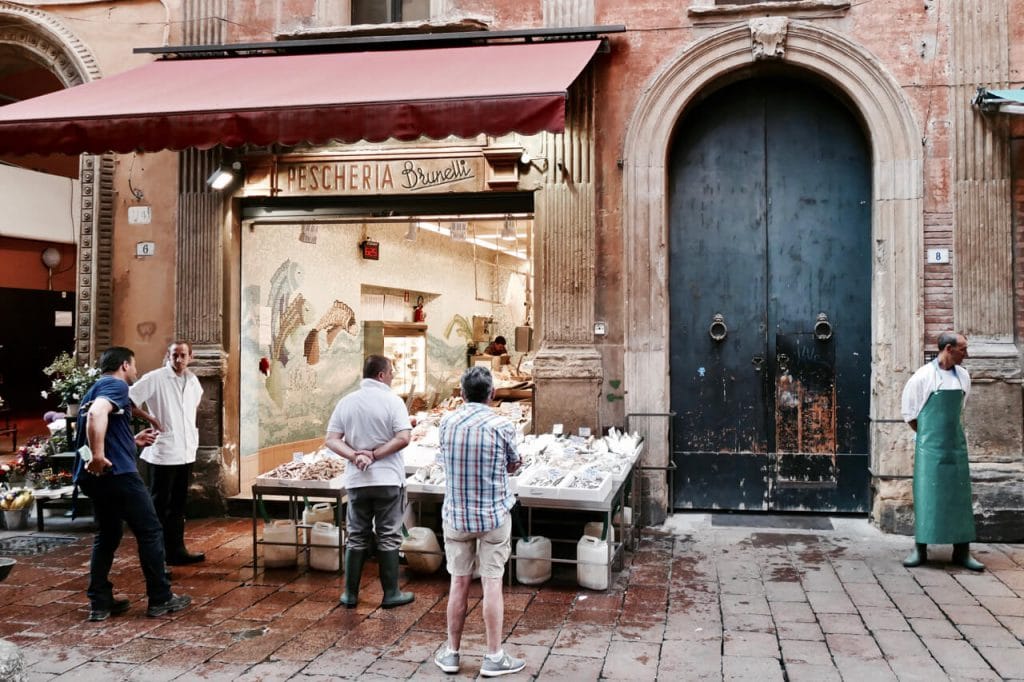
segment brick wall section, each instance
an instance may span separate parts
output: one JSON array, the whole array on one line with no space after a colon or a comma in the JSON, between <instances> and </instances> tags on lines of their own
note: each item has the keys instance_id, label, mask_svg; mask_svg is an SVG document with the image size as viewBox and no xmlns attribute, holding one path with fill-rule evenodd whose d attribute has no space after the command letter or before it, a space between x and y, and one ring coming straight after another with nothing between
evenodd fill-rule
<instances>
[{"instance_id":1,"label":"brick wall section","mask_svg":"<svg viewBox=\"0 0 1024 682\"><path fill-rule=\"evenodd\" d=\"M925 260L924 279L925 348L931 348L940 333L953 327L953 272L956 256L952 251L952 212L948 211L925 212L924 219L924 240L926 249L939 248L950 249L950 263L938 264L927 262L927 252L921 255Z\"/></svg>"}]
</instances>

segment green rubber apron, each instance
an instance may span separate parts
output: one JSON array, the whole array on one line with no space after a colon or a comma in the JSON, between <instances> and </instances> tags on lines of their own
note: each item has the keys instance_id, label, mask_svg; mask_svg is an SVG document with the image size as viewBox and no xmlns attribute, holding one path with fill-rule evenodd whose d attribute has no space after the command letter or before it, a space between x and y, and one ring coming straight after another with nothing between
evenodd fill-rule
<instances>
[{"instance_id":1,"label":"green rubber apron","mask_svg":"<svg viewBox=\"0 0 1024 682\"><path fill-rule=\"evenodd\" d=\"M917 425L913 485L916 542L920 544L953 544L971 542L976 539L967 448L961 417L964 394L962 390L937 390L932 393L917 418Z\"/></svg>"}]
</instances>

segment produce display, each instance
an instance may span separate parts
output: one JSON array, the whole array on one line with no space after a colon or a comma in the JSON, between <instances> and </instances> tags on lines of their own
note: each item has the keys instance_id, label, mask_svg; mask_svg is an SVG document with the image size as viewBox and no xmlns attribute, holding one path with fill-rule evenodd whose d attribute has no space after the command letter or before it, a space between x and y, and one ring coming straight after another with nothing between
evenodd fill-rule
<instances>
[{"instance_id":1,"label":"produce display","mask_svg":"<svg viewBox=\"0 0 1024 682\"><path fill-rule=\"evenodd\" d=\"M21 490L14 490L6 491L0 499L0 511L15 511L23 509L30 506L34 500L34 496L31 490L23 489Z\"/></svg>"}]
</instances>

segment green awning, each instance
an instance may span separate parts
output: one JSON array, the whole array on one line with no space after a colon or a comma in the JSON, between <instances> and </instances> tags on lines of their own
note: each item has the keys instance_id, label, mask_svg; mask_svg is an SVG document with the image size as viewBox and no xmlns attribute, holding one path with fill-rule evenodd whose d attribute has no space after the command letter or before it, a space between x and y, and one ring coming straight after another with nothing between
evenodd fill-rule
<instances>
[{"instance_id":1,"label":"green awning","mask_svg":"<svg viewBox=\"0 0 1024 682\"><path fill-rule=\"evenodd\" d=\"M972 103L983 111L1013 114L1024 114L1024 89L994 90L979 88Z\"/></svg>"}]
</instances>

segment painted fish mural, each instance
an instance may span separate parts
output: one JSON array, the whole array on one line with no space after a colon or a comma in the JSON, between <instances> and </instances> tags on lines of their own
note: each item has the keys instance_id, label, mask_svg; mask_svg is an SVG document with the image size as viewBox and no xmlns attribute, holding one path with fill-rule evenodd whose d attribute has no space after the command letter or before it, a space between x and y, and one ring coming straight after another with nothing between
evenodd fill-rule
<instances>
[{"instance_id":1,"label":"painted fish mural","mask_svg":"<svg viewBox=\"0 0 1024 682\"><path fill-rule=\"evenodd\" d=\"M340 332L344 331L353 336L357 335L358 327L354 311L349 305L339 300L335 300L333 304L306 336L304 344L304 355L309 365L314 365L319 362L321 350L320 339L320 331L326 332L326 344L329 349Z\"/></svg>"},{"instance_id":2,"label":"painted fish mural","mask_svg":"<svg viewBox=\"0 0 1024 682\"><path fill-rule=\"evenodd\" d=\"M285 344L289 337L301 326L308 324L312 318L313 310L302 294L297 294L290 302L280 318L280 324L276 333L272 334L271 359L279 362L283 365L287 365L289 357Z\"/></svg>"}]
</instances>

